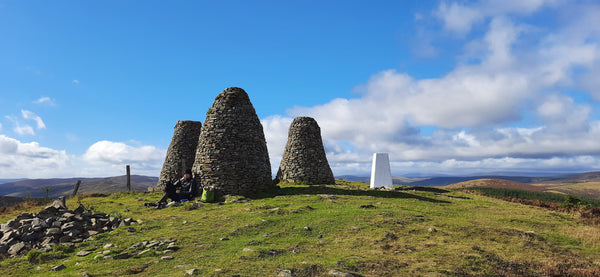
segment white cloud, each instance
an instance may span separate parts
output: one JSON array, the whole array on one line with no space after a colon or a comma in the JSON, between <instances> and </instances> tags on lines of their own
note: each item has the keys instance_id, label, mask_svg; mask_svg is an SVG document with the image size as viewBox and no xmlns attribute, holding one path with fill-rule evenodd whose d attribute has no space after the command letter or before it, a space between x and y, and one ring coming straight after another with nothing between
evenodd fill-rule
<instances>
[{"instance_id":1,"label":"white cloud","mask_svg":"<svg viewBox=\"0 0 600 277\"><path fill-rule=\"evenodd\" d=\"M117 142L101 141L92 145L83 156L68 155L65 150L57 150L42 146L37 142L23 142L0 134L0 176L7 178L28 178L79 177L99 177L125 175L125 165L131 165L132 174L155 176L159 175L166 151L160 150L152 146L141 146L137 147Z\"/></svg>"},{"instance_id":2,"label":"white cloud","mask_svg":"<svg viewBox=\"0 0 600 277\"><path fill-rule=\"evenodd\" d=\"M80 83L80 81L75 79L75 80L72 81L72 84L75 85L79 85Z\"/></svg>"},{"instance_id":3,"label":"white cloud","mask_svg":"<svg viewBox=\"0 0 600 277\"><path fill-rule=\"evenodd\" d=\"M33 127L32 127L28 125L21 125L21 124L17 122L13 130L15 132L20 135L35 135L35 131L34 131Z\"/></svg>"},{"instance_id":4,"label":"white cloud","mask_svg":"<svg viewBox=\"0 0 600 277\"><path fill-rule=\"evenodd\" d=\"M123 168L127 165L134 167L143 172L154 172L153 176L157 176L160 172L166 153L166 151L158 149L153 146L133 146L120 142L114 142L103 140L104 141L99 141L90 146L82 157L85 161L95 165L104 166L111 166L112 169Z\"/></svg>"},{"instance_id":5,"label":"white cloud","mask_svg":"<svg viewBox=\"0 0 600 277\"><path fill-rule=\"evenodd\" d=\"M36 178L59 177L63 174L67 174L73 170L72 165L73 157L67 155L65 151L56 150L49 148L40 146L37 142L24 143L15 139L8 137L4 135L0 135L0 176L7 178L20 178L24 177L31 178Z\"/></svg>"},{"instance_id":6,"label":"white cloud","mask_svg":"<svg viewBox=\"0 0 600 277\"><path fill-rule=\"evenodd\" d=\"M32 102L35 104L44 104L48 105L53 106L55 105L55 101L49 97L40 97L40 98Z\"/></svg>"},{"instance_id":7,"label":"white cloud","mask_svg":"<svg viewBox=\"0 0 600 277\"><path fill-rule=\"evenodd\" d=\"M455 33L463 35L471 31L473 25L482 23L488 18L503 15L518 15L523 16L531 14L539 10L545 6L554 6L564 1L554 0L484 0L465 3L442 1L435 12L432 14L441 19L444 25L444 29Z\"/></svg>"},{"instance_id":8,"label":"white cloud","mask_svg":"<svg viewBox=\"0 0 600 277\"><path fill-rule=\"evenodd\" d=\"M262 120L261 121L265 135L265 138L267 142L267 146L271 163L272 171L277 171L287 142L288 130L293 119L288 117L283 117L278 115L274 115Z\"/></svg>"},{"instance_id":9,"label":"white cloud","mask_svg":"<svg viewBox=\"0 0 600 277\"><path fill-rule=\"evenodd\" d=\"M468 32L474 23L484 23L487 30L483 36L468 42L464 51L471 63L460 63L444 76L428 79L416 79L406 73L388 69L373 75L366 84L359 87L360 97L351 99L337 98L327 103L310 107L296 107L289 109L287 117L270 117L263 120L263 125L276 127L264 128L267 135L270 153L271 159L280 159L289 124L294 116L310 116L315 118L321 127L329 161L336 175L349 174L368 174L371 154L377 151L389 152L394 172L398 174L406 173L455 174L500 171L570 171L599 170L600 146L596 141L600 134L600 122L592 118L592 103L576 102L569 92L572 88L585 87L595 99L600 99L600 84L594 79L600 65L600 24L585 25L580 22L598 22L597 13L582 12L580 17L566 17L565 25L549 33L545 29L519 23L515 17L504 15L528 15L546 6L562 4L557 1L508 1L482 1L466 5L443 2L440 9L447 15L446 28L459 32ZM425 127L433 127L433 133L424 135L421 131ZM583 10L600 11L600 6L577 8ZM522 122L524 117L530 117L527 122Z\"/></svg>"},{"instance_id":10,"label":"white cloud","mask_svg":"<svg viewBox=\"0 0 600 277\"><path fill-rule=\"evenodd\" d=\"M45 129L46 127L42 119L36 114L30 111L26 110L21 110L22 116L25 119L31 120L35 121L37 125L37 129Z\"/></svg>"},{"instance_id":11,"label":"white cloud","mask_svg":"<svg viewBox=\"0 0 600 277\"><path fill-rule=\"evenodd\" d=\"M470 31L473 24L482 21L484 18L484 14L474 8L454 2L450 4L444 1L442 1L435 14L444 21L444 27L445 29L459 33L466 33Z\"/></svg>"}]
</instances>

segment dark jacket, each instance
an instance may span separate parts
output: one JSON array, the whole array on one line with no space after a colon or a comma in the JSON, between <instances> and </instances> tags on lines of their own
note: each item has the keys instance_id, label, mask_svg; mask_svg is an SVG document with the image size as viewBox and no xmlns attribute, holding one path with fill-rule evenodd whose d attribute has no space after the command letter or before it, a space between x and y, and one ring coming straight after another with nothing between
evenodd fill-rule
<instances>
[{"instance_id":1,"label":"dark jacket","mask_svg":"<svg viewBox=\"0 0 600 277\"><path fill-rule=\"evenodd\" d=\"M177 181L173 184L174 190L180 190L179 194L178 194L180 199L186 199L190 200L192 199L197 195L198 187L196 183L193 178L187 179L187 180L183 178Z\"/></svg>"}]
</instances>

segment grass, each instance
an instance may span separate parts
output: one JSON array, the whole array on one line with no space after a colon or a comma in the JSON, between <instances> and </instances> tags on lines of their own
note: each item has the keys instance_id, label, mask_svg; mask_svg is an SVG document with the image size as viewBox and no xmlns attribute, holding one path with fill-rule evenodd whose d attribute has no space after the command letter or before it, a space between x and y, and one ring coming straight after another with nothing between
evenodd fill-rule
<instances>
[{"instance_id":1,"label":"grass","mask_svg":"<svg viewBox=\"0 0 600 277\"><path fill-rule=\"evenodd\" d=\"M98 235L92 240L76 245L75 249L56 249L44 257L38 253L31 254L33 263L26 257L0 260L0 273L9 276L46 276L53 265L64 264L66 269L52 273L59 276L80 276L85 272L95 276L131 275L144 276L182 276L187 269L198 268L200 276L276 276L280 270L290 269L300 276L325 276L330 269L356 273L366 276L437 275L592 275L600 273L600 227L580 223L575 215L512 203L480 195L434 189L406 188L402 191L368 191L368 184L342 181L332 186L313 186L286 183L279 191L255 198L229 197L224 203L204 204L196 209L183 206L158 210L144 208L142 203L159 200L159 193L119 193L96 197L83 197L67 200L68 207L75 207L78 200L90 209L124 217L131 217L142 222L133 226L138 231L130 234L124 226L112 232ZM115 244L114 254L144 240L163 240L176 239L180 250L170 253L174 260L161 260L161 254L153 253L122 260L94 258L106 243ZM74 254L82 250L93 250L94 254L79 258ZM17 214L1 214L0 223L12 218ZM30 212L39 212L38 208L28 208Z\"/></svg>"},{"instance_id":2,"label":"grass","mask_svg":"<svg viewBox=\"0 0 600 277\"><path fill-rule=\"evenodd\" d=\"M522 199L535 200L539 200L544 202L559 203L564 203L566 199L570 196L572 198L579 200L581 205L588 205L594 207L600 207L600 199L595 199L591 198L574 196L551 192L530 191L517 189L496 188L482 187L473 187L468 189L486 194L491 196L510 197Z\"/></svg>"}]
</instances>

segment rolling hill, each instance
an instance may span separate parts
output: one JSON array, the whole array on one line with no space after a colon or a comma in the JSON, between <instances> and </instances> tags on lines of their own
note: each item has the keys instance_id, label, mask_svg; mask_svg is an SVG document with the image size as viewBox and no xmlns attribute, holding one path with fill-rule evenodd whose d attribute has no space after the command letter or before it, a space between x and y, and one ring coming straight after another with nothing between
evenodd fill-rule
<instances>
[{"instance_id":1,"label":"rolling hill","mask_svg":"<svg viewBox=\"0 0 600 277\"><path fill-rule=\"evenodd\" d=\"M337 185L315 186L287 183L277 190L254 198L231 196L220 203L192 203L161 209L148 209L141 203L160 199L161 193L138 192L73 198L67 200L67 206L74 208L80 203L97 211L124 218L133 218L137 223L96 235L92 239L69 246L60 244L47 252L33 251L23 257L0 259L0 274L7 276L223 276L513 276L599 276L600 227L582 222L576 214L533 207L460 191L433 192L423 188L393 191L368 190L368 184L337 180ZM7 222L23 212L39 213L41 206L0 214L0 222ZM164 251L149 247L163 241L173 241L173 247Z\"/></svg>"},{"instance_id":2,"label":"rolling hill","mask_svg":"<svg viewBox=\"0 0 600 277\"><path fill-rule=\"evenodd\" d=\"M444 186L442 188L451 189L469 188L476 187L503 188L510 189L519 189L533 191L544 191L546 187L539 185L535 185L522 183L508 180L498 179L485 178L483 179L479 179L461 182Z\"/></svg>"},{"instance_id":3,"label":"rolling hill","mask_svg":"<svg viewBox=\"0 0 600 277\"><path fill-rule=\"evenodd\" d=\"M42 198L46 197L53 198L63 195L71 194L78 179L82 181L78 193L98 192L103 193L108 193L122 191L126 190L126 175L122 176L99 178L84 178L28 179L0 184L0 196ZM158 177L152 177L136 175L131 175L131 184L132 190L142 191L146 191L148 187L152 187L156 185L158 181Z\"/></svg>"},{"instance_id":4,"label":"rolling hill","mask_svg":"<svg viewBox=\"0 0 600 277\"><path fill-rule=\"evenodd\" d=\"M595 180L595 177L591 177L591 174L587 174L582 176L574 176L574 177L561 180L556 179L546 183L527 184L508 180L486 178L466 181L448 185L441 187L448 189L474 188L479 187L495 188L516 189L531 191L549 192L563 194L569 194L594 199L600 199L600 182L590 181L585 182L587 180ZM574 181L584 181L584 182L572 182Z\"/></svg>"}]
</instances>

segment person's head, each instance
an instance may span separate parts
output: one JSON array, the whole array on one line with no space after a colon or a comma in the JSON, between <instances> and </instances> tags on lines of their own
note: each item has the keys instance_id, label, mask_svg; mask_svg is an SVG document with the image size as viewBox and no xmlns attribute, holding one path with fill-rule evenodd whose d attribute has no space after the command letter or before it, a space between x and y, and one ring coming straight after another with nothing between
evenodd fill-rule
<instances>
[{"instance_id":1,"label":"person's head","mask_svg":"<svg viewBox=\"0 0 600 277\"><path fill-rule=\"evenodd\" d=\"M184 178L186 179L190 179L192 177L192 173L191 169L187 169L184 174Z\"/></svg>"}]
</instances>

